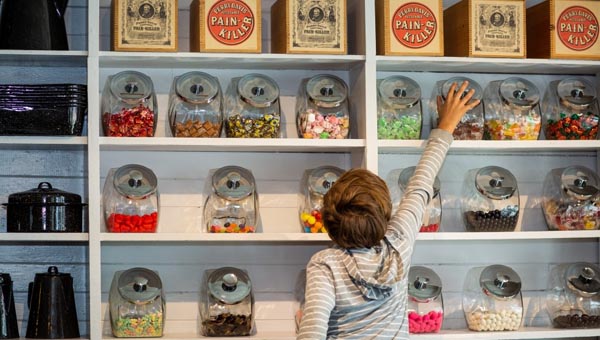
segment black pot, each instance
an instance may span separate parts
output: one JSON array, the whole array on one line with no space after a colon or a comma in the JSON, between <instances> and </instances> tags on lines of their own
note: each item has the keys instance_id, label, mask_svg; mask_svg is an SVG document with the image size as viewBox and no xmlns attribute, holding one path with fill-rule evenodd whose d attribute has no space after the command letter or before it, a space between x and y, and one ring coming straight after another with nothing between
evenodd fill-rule
<instances>
[{"instance_id":1,"label":"black pot","mask_svg":"<svg viewBox=\"0 0 600 340\"><path fill-rule=\"evenodd\" d=\"M3 204L7 209L7 232L83 232L83 207L88 204L81 203L81 196L52 188L51 184L47 182L41 182L37 188L22 192L9 195L9 202Z\"/></svg>"}]
</instances>

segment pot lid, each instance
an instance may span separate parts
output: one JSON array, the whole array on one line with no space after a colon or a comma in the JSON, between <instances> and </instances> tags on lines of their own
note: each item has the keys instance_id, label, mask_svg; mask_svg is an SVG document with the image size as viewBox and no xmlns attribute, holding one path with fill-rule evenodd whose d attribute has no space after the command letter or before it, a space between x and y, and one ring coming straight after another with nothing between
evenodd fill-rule
<instances>
[{"instance_id":1,"label":"pot lid","mask_svg":"<svg viewBox=\"0 0 600 340\"><path fill-rule=\"evenodd\" d=\"M468 81L469 83L468 87L466 88L461 97L465 95L472 89L475 91L472 97L472 101L477 99L482 100L482 89L480 85L472 79L464 77L452 77L444 82L442 86L442 95L444 99L446 98L450 88L455 81L457 84L456 90L458 90L464 81Z\"/></svg>"},{"instance_id":2,"label":"pot lid","mask_svg":"<svg viewBox=\"0 0 600 340\"><path fill-rule=\"evenodd\" d=\"M0 273L0 285L4 285L5 286L10 285L12 284L12 280L10 274L6 273Z\"/></svg>"},{"instance_id":3,"label":"pot lid","mask_svg":"<svg viewBox=\"0 0 600 340\"><path fill-rule=\"evenodd\" d=\"M598 186L600 181L598 177L594 172L587 168L582 166L572 166L564 169L561 174L561 184L564 191L569 195L579 200L585 200L592 197L598 193Z\"/></svg>"},{"instance_id":4,"label":"pot lid","mask_svg":"<svg viewBox=\"0 0 600 340\"><path fill-rule=\"evenodd\" d=\"M246 272L237 268L231 267L222 267L212 272L208 279L208 287L210 294L220 301L226 304L234 304L239 302L245 298L250 294L252 288L250 279Z\"/></svg>"},{"instance_id":5,"label":"pot lid","mask_svg":"<svg viewBox=\"0 0 600 340\"><path fill-rule=\"evenodd\" d=\"M37 273L35 274L36 278L39 277L71 277L70 273L66 273L60 272L59 271L57 266L49 266L47 272Z\"/></svg>"},{"instance_id":6,"label":"pot lid","mask_svg":"<svg viewBox=\"0 0 600 340\"><path fill-rule=\"evenodd\" d=\"M249 196L254 192L255 184L254 177L250 171L244 168L236 166L226 166L218 169L212 176L212 184L214 192L219 196L225 199L236 200Z\"/></svg>"},{"instance_id":7,"label":"pot lid","mask_svg":"<svg viewBox=\"0 0 600 340\"><path fill-rule=\"evenodd\" d=\"M118 290L120 295L127 300L136 303L142 303L154 300L157 296L161 295L162 285L161 279L155 271L140 267L136 267L123 271L118 272L114 275L119 275L118 280Z\"/></svg>"},{"instance_id":8,"label":"pot lid","mask_svg":"<svg viewBox=\"0 0 600 340\"><path fill-rule=\"evenodd\" d=\"M151 78L141 72L133 71L123 71L110 77L110 89L114 96L119 99L128 103L133 104L140 102L150 97L153 92L153 84Z\"/></svg>"},{"instance_id":9,"label":"pot lid","mask_svg":"<svg viewBox=\"0 0 600 340\"><path fill-rule=\"evenodd\" d=\"M515 192L517 188L517 182L514 176L506 169L496 166L489 166L480 169L476 174L475 179L476 189L482 194L489 198L497 200L506 199L512 196Z\"/></svg>"},{"instance_id":10,"label":"pot lid","mask_svg":"<svg viewBox=\"0 0 600 340\"><path fill-rule=\"evenodd\" d=\"M274 104L278 100L279 94L279 88L275 81L266 75L258 74L252 73L254 74L249 74L239 79L237 89L239 94L244 101L253 106L258 107L268 107Z\"/></svg>"},{"instance_id":11,"label":"pot lid","mask_svg":"<svg viewBox=\"0 0 600 340\"><path fill-rule=\"evenodd\" d=\"M398 184L401 190L404 191L406 190L408 183L410 179L413 175L415 170L415 166L411 166L411 167L406 168L401 171L398 180ZM436 175L433 185L434 197L438 195L440 191L441 187L441 183L438 177Z\"/></svg>"},{"instance_id":12,"label":"pot lid","mask_svg":"<svg viewBox=\"0 0 600 340\"><path fill-rule=\"evenodd\" d=\"M489 293L497 297L506 299L515 297L521 291L521 280L518 274L512 268L502 265L490 265L483 270L480 276L480 284L485 293Z\"/></svg>"},{"instance_id":13,"label":"pot lid","mask_svg":"<svg viewBox=\"0 0 600 340\"><path fill-rule=\"evenodd\" d=\"M144 166L136 164L127 164L117 169L115 172L113 183L117 191L122 195L128 198L143 198L155 192L157 188L157 177L150 169Z\"/></svg>"},{"instance_id":14,"label":"pot lid","mask_svg":"<svg viewBox=\"0 0 600 340\"><path fill-rule=\"evenodd\" d=\"M525 79L517 77L510 77L501 82L499 89L502 100L509 105L516 106L520 108L529 108L534 106L539 102L540 96L539 90L537 88L533 83Z\"/></svg>"},{"instance_id":15,"label":"pot lid","mask_svg":"<svg viewBox=\"0 0 600 340\"><path fill-rule=\"evenodd\" d=\"M379 84L378 89L378 93L381 99L387 104L396 109L403 108L409 108L415 106L421 100L421 87L413 80L403 76L391 76L382 80Z\"/></svg>"},{"instance_id":16,"label":"pot lid","mask_svg":"<svg viewBox=\"0 0 600 340\"><path fill-rule=\"evenodd\" d=\"M308 187L310 192L321 195L325 195L331 187L344 172L345 171L341 169L333 166L323 166L311 170L308 179Z\"/></svg>"},{"instance_id":17,"label":"pot lid","mask_svg":"<svg viewBox=\"0 0 600 340\"><path fill-rule=\"evenodd\" d=\"M316 105L320 107L331 108L340 106L347 98L348 89L345 83L342 79L332 75L316 75L308 80L306 84L306 92L310 100Z\"/></svg>"},{"instance_id":18,"label":"pot lid","mask_svg":"<svg viewBox=\"0 0 600 340\"><path fill-rule=\"evenodd\" d=\"M440 277L432 270L426 267L420 266L411 266L409 272L408 281L409 283L408 294L412 297L418 300L429 300L438 297L442 292L442 283Z\"/></svg>"},{"instance_id":19,"label":"pot lid","mask_svg":"<svg viewBox=\"0 0 600 340\"><path fill-rule=\"evenodd\" d=\"M214 100L220 92L220 87L218 79L206 73L197 71L192 71L177 77L175 87L177 94L183 98L186 101L196 104L207 104Z\"/></svg>"},{"instance_id":20,"label":"pot lid","mask_svg":"<svg viewBox=\"0 0 600 340\"><path fill-rule=\"evenodd\" d=\"M557 86L557 94L561 100L569 105L584 108L590 105L596 98L596 90L592 83L582 78L573 77L571 78L567 78L560 81Z\"/></svg>"},{"instance_id":21,"label":"pot lid","mask_svg":"<svg viewBox=\"0 0 600 340\"><path fill-rule=\"evenodd\" d=\"M568 266L565 273L566 277L565 277L568 282L570 288L585 294L588 295L594 295L600 292L600 283L599 278L600 272L600 268L591 263L579 262L578 263L574 263Z\"/></svg>"},{"instance_id":22,"label":"pot lid","mask_svg":"<svg viewBox=\"0 0 600 340\"><path fill-rule=\"evenodd\" d=\"M71 204L81 204L81 196L76 194L63 191L58 189L54 189L49 182L40 182L37 188L32 189L22 192L16 193L9 195L9 201L8 205L17 204L58 204L62 205Z\"/></svg>"}]
</instances>

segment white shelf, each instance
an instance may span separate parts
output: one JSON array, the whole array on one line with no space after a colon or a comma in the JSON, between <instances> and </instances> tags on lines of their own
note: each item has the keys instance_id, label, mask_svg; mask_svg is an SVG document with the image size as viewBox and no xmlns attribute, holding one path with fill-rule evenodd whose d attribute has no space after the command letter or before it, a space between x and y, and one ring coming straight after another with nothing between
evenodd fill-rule
<instances>
[{"instance_id":1,"label":"white shelf","mask_svg":"<svg viewBox=\"0 0 600 340\"><path fill-rule=\"evenodd\" d=\"M221 340L244 339L253 339L276 340L295 340L296 338L295 333L289 332L269 332L267 333L260 333L252 336L230 337L206 337L196 334L189 333L189 334L166 333L159 339L164 340L179 340L202 339ZM106 340L110 340L119 339L114 337L105 335L102 339Z\"/></svg>"},{"instance_id":2,"label":"white shelf","mask_svg":"<svg viewBox=\"0 0 600 340\"><path fill-rule=\"evenodd\" d=\"M424 232L419 234L417 238L418 241L448 241L455 240L459 241L482 240L536 240L563 239L600 238L600 231L596 230L576 230L572 231L526 231L504 232L446 232L428 233Z\"/></svg>"},{"instance_id":3,"label":"white shelf","mask_svg":"<svg viewBox=\"0 0 600 340\"><path fill-rule=\"evenodd\" d=\"M518 151L524 152L533 151L571 151L575 150L582 151L594 151L600 149L600 140L571 140L567 141L551 140L519 141L499 141L485 140L475 141L457 140L452 143L450 151L488 151L495 152ZM378 140L378 147L379 153L393 153L420 152L425 148L426 140Z\"/></svg>"},{"instance_id":4,"label":"white shelf","mask_svg":"<svg viewBox=\"0 0 600 340\"><path fill-rule=\"evenodd\" d=\"M524 327L517 331L497 332L478 332L462 330L443 330L439 333L429 334L411 335L409 338L419 340L435 340L458 339L462 340L467 339L492 339L496 340L507 339L550 339L563 338L600 336L600 329L558 329L548 328Z\"/></svg>"},{"instance_id":5,"label":"white shelf","mask_svg":"<svg viewBox=\"0 0 600 340\"><path fill-rule=\"evenodd\" d=\"M323 233L248 233L244 234L208 233L101 233L100 240L104 242L152 242L156 241L165 242L236 242L330 242L328 235Z\"/></svg>"},{"instance_id":6,"label":"white shelf","mask_svg":"<svg viewBox=\"0 0 600 340\"><path fill-rule=\"evenodd\" d=\"M89 242L89 237L88 233L0 233L0 242L38 242L42 243L51 242Z\"/></svg>"},{"instance_id":7,"label":"white shelf","mask_svg":"<svg viewBox=\"0 0 600 340\"><path fill-rule=\"evenodd\" d=\"M60 67L86 67L88 52L86 51L65 51L43 50L0 50L0 64L7 66L17 66L21 65L26 66L37 66Z\"/></svg>"}]
</instances>

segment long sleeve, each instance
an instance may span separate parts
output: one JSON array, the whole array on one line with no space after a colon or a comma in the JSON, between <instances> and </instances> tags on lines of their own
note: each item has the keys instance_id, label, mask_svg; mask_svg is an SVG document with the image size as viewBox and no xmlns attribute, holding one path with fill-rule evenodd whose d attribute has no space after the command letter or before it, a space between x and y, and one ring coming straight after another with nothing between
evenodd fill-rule
<instances>
[{"instance_id":1,"label":"long sleeve","mask_svg":"<svg viewBox=\"0 0 600 340\"><path fill-rule=\"evenodd\" d=\"M326 265L317 261L313 257L307 267L305 302L297 340L323 340L327 338L328 324L331 312L335 305L335 292L333 275L330 268Z\"/></svg>"}]
</instances>

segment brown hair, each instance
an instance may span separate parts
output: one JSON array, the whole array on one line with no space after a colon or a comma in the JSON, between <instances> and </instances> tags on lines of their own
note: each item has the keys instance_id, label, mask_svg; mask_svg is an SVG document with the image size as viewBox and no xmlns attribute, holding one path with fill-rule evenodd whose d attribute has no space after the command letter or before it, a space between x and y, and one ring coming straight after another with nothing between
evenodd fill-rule
<instances>
[{"instance_id":1,"label":"brown hair","mask_svg":"<svg viewBox=\"0 0 600 340\"><path fill-rule=\"evenodd\" d=\"M351 169L343 174L328 191L324 198L322 213L324 224L332 240L338 245L344 248L369 248L379 244L384 237L391 214L392 205L388 188L383 180L368 170L360 169Z\"/></svg>"}]
</instances>

